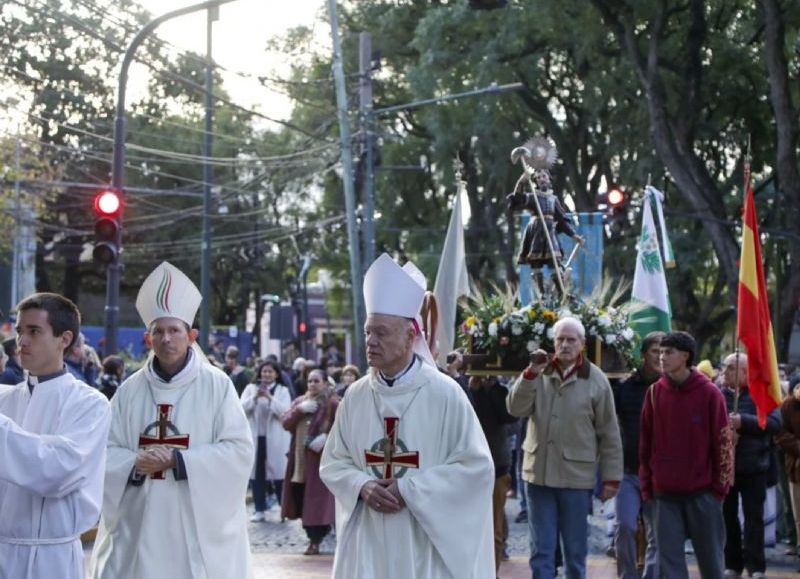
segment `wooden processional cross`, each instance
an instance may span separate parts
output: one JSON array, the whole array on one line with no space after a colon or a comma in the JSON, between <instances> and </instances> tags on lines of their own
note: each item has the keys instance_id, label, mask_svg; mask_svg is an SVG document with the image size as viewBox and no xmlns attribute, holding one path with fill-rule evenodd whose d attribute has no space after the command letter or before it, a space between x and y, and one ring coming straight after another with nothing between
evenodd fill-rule
<instances>
[{"instance_id":1,"label":"wooden processional cross","mask_svg":"<svg viewBox=\"0 0 800 579\"><path fill-rule=\"evenodd\" d=\"M180 434L175 426L170 420L173 405L169 404L157 404L157 420L146 427L145 432L139 436L139 448L146 449L153 446L163 446L180 449L188 449L190 437L188 434ZM151 475L151 479L158 479L163 480L165 477L164 470ZM155 437L150 433L155 429L156 433Z\"/></svg>"},{"instance_id":2,"label":"wooden processional cross","mask_svg":"<svg viewBox=\"0 0 800 579\"><path fill-rule=\"evenodd\" d=\"M396 417L384 417L384 436L382 440L375 444L371 450L365 451L365 455L367 466L383 468L383 479L391 479L394 475L394 468L419 468L419 451L408 452L402 447L398 453L398 438L397 434L400 419Z\"/></svg>"}]
</instances>

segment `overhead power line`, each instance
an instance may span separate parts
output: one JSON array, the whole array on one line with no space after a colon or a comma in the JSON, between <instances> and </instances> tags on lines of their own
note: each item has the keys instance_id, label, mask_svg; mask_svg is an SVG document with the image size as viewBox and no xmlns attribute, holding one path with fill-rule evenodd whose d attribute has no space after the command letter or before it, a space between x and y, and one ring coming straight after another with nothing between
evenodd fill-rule
<instances>
[{"instance_id":1,"label":"overhead power line","mask_svg":"<svg viewBox=\"0 0 800 579\"><path fill-rule=\"evenodd\" d=\"M33 0L8 0L28 10L47 14L54 20L59 20L80 31L98 40L116 52L124 52L125 49L89 27L72 15L61 12L55 11L41 1ZM321 133L315 134L288 121L277 119L238 104L220 95L211 93L211 97L215 100L226 104L232 108L243 112L286 127L314 139L321 139ZM151 62L138 55L135 60L150 69L158 75L179 83L201 94L207 94L205 87L193 81L168 70L161 69ZM30 1L37 2L39 7L31 6Z\"/></svg>"}]
</instances>

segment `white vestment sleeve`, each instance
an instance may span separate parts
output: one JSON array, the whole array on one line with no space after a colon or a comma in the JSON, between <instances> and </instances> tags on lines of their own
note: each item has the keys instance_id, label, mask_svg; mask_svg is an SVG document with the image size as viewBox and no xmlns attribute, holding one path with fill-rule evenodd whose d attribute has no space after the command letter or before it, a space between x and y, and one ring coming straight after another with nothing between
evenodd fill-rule
<instances>
[{"instance_id":1,"label":"white vestment sleeve","mask_svg":"<svg viewBox=\"0 0 800 579\"><path fill-rule=\"evenodd\" d=\"M117 390L116 394L111 401L112 416L111 427L109 432L103 498L103 516L111 520L106 520L106 525L110 528L115 527L119 506L133 469L137 453L128 447L134 440L138 441L138 433L127 432L127 424L119 407L126 401L131 389L127 384ZM114 516L109 517L113 512Z\"/></svg>"},{"instance_id":2,"label":"white vestment sleeve","mask_svg":"<svg viewBox=\"0 0 800 579\"><path fill-rule=\"evenodd\" d=\"M37 434L26 431L9 418L0 413L0 479L47 498L61 498L77 490L84 484L87 471L82 466L90 462L89 457L102 452L106 442L105 437L98 436L98 432L107 432L110 419L108 402L98 397L84 398L85 402L72 416L53 417L53 419L66 422L57 435Z\"/></svg>"},{"instance_id":3,"label":"white vestment sleeve","mask_svg":"<svg viewBox=\"0 0 800 579\"><path fill-rule=\"evenodd\" d=\"M458 391L458 396L448 401L446 415L442 420L441 438L443 447L452 449L443 462L425 469L415 476L398 479L398 488L411 513L423 528L454 577L494 577L492 501L494 482L494 468L489 448L479 422L466 397ZM458 521L459 531L453 528L453 521ZM464 533L470 533L469 541L465 539Z\"/></svg>"},{"instance_id":4,"label":"white vestment sleeve","mask_svg":"<svg viewBox=\"0 0 800 579\"><path fill-rule=\"evenodd\" d=\"M323 451L320 464L320 477L332 493L339 508L336 511L336 528L341 531L345 528L357 505L362 487L365 483L374 478L366 473L354 463L351 457L358 449L349 449L343 433L351 432L352 417L348 410L347 397L339 403L336 418L333 424Z\"/></svg>"}]
</instances>

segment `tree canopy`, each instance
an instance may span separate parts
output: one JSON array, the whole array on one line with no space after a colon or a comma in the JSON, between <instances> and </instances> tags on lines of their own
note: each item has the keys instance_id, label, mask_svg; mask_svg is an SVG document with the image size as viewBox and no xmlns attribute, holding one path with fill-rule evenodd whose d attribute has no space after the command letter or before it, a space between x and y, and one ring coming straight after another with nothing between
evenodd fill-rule
<instances>
[{"instance_id":1,"label":"tree canopy","mask_svg":"<svg viewBox=\"0 0 800 579\"><path fill-rule=\"evenodd\" d=\"M463 160L472 218L465 234L470 275L484 282L516 281L517 224L503 201L520 174L508 153L531 136L544 133L557 144L560 159L554 170L555 187L577 211L594 211L599 190L614 183L628 191L630 226L606 241L606 276L632 278L639 226L638 207L645 184L650 182L666 193L666 215L679 267L668 272L674 320L714 350L731 332L737 285L743 167L749 144L780 351L784 349L800 297L800 237L794 231L800 212L797 111L800 5L782 0L591 0L511 0L496 10L475 10L467 0L350 0L339 5L359 192L365 183L364 142L373 137L378 157L375 175L376 249L415 260L433 281L454 193L453 159ZM285 55L292 68L289 76L264 75L263 84L279 85L295 102L290 118L265 128L263 114L242 108L215 74L213 268L212 320L219 324L243 324L247 307L263 293L283 294L303 255L313 255L315 266L330 270L340 283L328 296L330 311L345 314L349 309L349 265L331 55L315 43L313 29L301 26L271 40L264 49ZM100 7L95 0L0 0L0 47L6 56L0 87L20 91L26 154L41 171L40 179L26 179L29 194L40 200L40 288L51 288L77 299L81 292L100 292L104 279L82 256L91 237L89 210L93 190L60 183L100 183L108 181L115 70L123 48L148 16L131 1ZM137 58L150 70L149 95L132 105L129 118L124 292L130 299L144 275L161 259L169 258L199 279L204 60L153 38ZM358 35L369 31L373 47L374 132L368 135L358 114ZM509 83L522 83L522 91L488 94L381 114L382 108ZM6 196L11 191L9 165L13 142L8 135L0 147Z\"/></svg>"}]
</instances>

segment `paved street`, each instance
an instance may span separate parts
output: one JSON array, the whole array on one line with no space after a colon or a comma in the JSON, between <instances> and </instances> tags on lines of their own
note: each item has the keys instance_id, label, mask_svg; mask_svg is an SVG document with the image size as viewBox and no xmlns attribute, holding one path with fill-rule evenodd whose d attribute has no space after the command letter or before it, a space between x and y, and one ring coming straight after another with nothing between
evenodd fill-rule
<instances>
[{"instance_id":1,"label":"paved street","mask_svg":"<svg viewBox=\"0 0 800 579\"><path fill-rule=\"evenodd\" d=\"M266 520L262 523L251 523L249 529L252 548L255 579L320 579L329 577L335 546L335 536L329 535L323 543L320 556L310 557L302 555L307 542L299 521L280 521L279 509L275 507L266 513ZM503 562L499 575L500 579L530 579L530 573L527 562L528 550L528 532L526 524L513 522L519 510L519 500L509 499L506 509L509 522L509 533L508 548L510 560ZM587 576L592 579L611 579L616 577L614 560L605 555L608 540L605 531L606 523L605 516L599 512L599 503L595 503L597 513L591 518L590 553ZM769 578L797 577L800 566L795 559L782 555L785 545L767 550ZM700 579L692 560L690 565L692 579ZM86 544L87 561L91 545Z\"/></svg>"}]
</instances>

